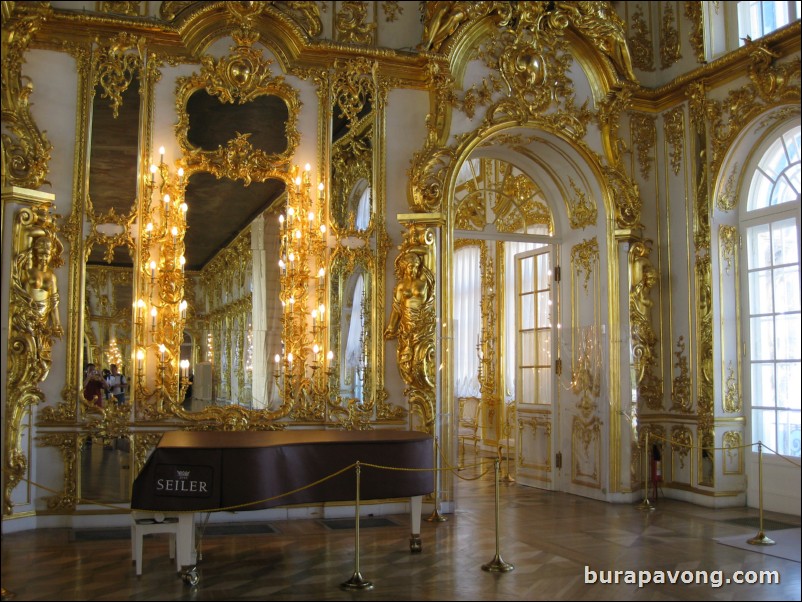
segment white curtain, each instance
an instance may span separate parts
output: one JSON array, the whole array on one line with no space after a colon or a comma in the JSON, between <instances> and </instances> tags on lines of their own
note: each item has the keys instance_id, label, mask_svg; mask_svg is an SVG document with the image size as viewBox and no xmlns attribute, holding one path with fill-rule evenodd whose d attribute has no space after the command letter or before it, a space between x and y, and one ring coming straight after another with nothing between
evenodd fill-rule
<instances>
[{"instance_id":1,"label":"white curtain","mask_svg":"<svg viewBox=\"0 0 802 602\"><path fill-rule=\"evenodd\" d=\"M505 242L505 353L504 357L505 383L505 401L512 401L515 397L516 367L516 301L515 278L515 255L522 252L534 250L539 244L527 242Z\"/></svg>"},{"instance_id":2,"label":"white curtain","mask_svg":"<svg viewBox=\"0 0 802 602\"><path fill-rule=\"evenodd\" d=\"M351 394L356 398L361 399L362 391L361 375L358 370L363 350L361 342L363 331L362 311L364 291L364 276L360 273L354 286L351 301L351 310L346 338L344 374L347 382L352 382Z\"/></svg>"},{"instance_id":3,"label":"white curtain","mask_svg":"<svg viewBox=\"0 0 802 602\"><path fill-rule=\"evenodd\" d=\"M356 230L366 230L369 226L371 214L371 189L368 185L362 193L358 202L355 223Z\"/></svg>"},{"instance_id":4,"label":"white curtain","mask_svg":"<svg viewBox=\"0 0 802 602\"><path fill-rule=\"evenodd\" d=\"M469 246L458 250L455 254L454 279L454 339L455 392L458 397L480 396L480 387L478 378L479 360L477 346L479 342L481 327L481 283L480 250L478 246Z\"/></svg>"}]
</instances>

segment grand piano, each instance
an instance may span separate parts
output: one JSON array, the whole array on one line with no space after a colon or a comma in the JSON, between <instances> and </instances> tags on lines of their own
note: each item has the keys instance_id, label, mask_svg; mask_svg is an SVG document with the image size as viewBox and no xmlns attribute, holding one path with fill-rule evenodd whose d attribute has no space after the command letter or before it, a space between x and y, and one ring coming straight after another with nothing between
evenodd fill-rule
<instances>
[{"instance_id":1,"label":"grand piano","mask_svg":"<svg viewBox=\"0 0 802 602\"><path fill-rule=\"evenodd\" d=\"M434 491L432 435L417 432L384 430L368 431L289 430L262 432L212 432L174 431L165 433L133 484L131 510L158 512L211 512L225 510L246 511L289 505L356 500L356 470L352 468L335 474L360 461L360 501L411 497L412 517L410 547L413 552L420 551L420 524L422 496ZM186 563L193 545L185 540L193 533L191 529L179 535L178 550L182 565ZM361 466L362 462L382 467Z\"/></svg>"}]
</instances>

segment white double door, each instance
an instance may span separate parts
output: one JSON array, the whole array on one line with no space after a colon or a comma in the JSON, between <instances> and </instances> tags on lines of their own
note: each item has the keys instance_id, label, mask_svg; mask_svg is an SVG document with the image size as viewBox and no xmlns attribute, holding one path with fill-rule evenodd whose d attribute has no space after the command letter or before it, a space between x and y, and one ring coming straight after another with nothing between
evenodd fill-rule
<instances>
[{"instance_id":1,"label":"white double door","mask_svg":"<svg viewBox=\"0 0 802 602\"><path fill-rule=\"evenodd\" d=\"M556 319L555 293L559 284L555 277L553 245L545 245L534 250L515 254L515 365L516 446L515 479L522 484L552 490L561 490L562 466L569 466L561 445L557 365L559 337L559 329Z\"/></svg>"}]
</instances>

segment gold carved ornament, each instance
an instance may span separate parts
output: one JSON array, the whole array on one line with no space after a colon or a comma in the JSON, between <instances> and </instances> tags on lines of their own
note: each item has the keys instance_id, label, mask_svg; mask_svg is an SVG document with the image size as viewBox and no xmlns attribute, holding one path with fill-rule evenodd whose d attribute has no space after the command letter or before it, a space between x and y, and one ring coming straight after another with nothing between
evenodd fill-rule
<instances>
[{"instance_id":1,"label":"gold carved ornament","mask_svg":"<svg viewBox=\"0 0 802 602\"><path fill-rule=\"evenodd\" d=\"M566 202L568 206L569 221L572 229L583 229L586 227L595 225L598 217L598 211L596 203L588 199L587 195L579 189L573 179L569 177L569 183L575 195L575 199L571 199L566 196Z\"/></svg>"},{"instance_id":2,"label":"gold carved ornament","mask_svg":"<svg viewBox=\"0 0 802 602\"><path fill-rule=\"evenodd\" d=\"M632 57L632 62L633 66L643 71L651 72L655 70L654 61L653 43L651 35L651 30L643 15L640 5L637 5L632 17L631 31L635 34L628 38L628 43Z\"/></svg>"},{"instance_id":3,"label":"gold carved ornament","mask_svg":"<svg viewBox=\"0 0 802 602\"><path fill-rule=\"evenodd\" d=\"M376 23L372 23L368 22L367 10L367 2L359 1L344 1L339 3L339 9L336 14L335 21L335 27L337 34L337 40L340 42L367 45L373 44L376 27Z\"/></svg>"},{"instance_id":4,"label":"gold carved ornament","mask_svg":"<svg viewBox=\"0 0 802 602\"><path fill-rule=\"evenodd\" d=\"M408 398L411 412L421 416L426 432L434 432L435 410L436 397L435 392L435 328L436 320L434 267L435 247L434 233L424 225L410 223L395 263L396 286L394 290L391 314L384 335L385 340L398 339L397 360L400 374L406 385L405 394Z\"/></svg>"},{"instance_id":5,"label":"gold carved ornament","mask_svg":"<svg viewBox=\"0 0 802 602\"><path fill-rule=\"evenodd\" d=\"M703 15L702 2L697 0L689 0L684 3L684 14L691 24L691 30L689 36L689 40L694 51L697 62L701 64L705 62L704 47L704 19Z\"/></svg>"},{"instance_id":6,"label":"gold carved ornament","mask_svg":"<svg viewBox=\"0 0 802 602\"><path fill-rule=\"evenodd\" d=\"M671 147L670 155L672 170L675 176L679 174L682 163L682 153L686 137L685 126L684 112L682 107L677 107L667 112L663 115L663 125L664 135L667 142Z\"/></svg>"},{"instance_id":7,"label":"gold carved ornament","mask_svg":"<svg viewBox=\"0 0 802 602\"><path fill-rule=\"evenodd\" d=\"M206 171L219 178L226 177L233 180L242 179L246 186L252 181L264 181L271 178L288 179L289 164L301 138L296 126L301 103L297 92L284 82L283 76L273 76L270 70L271 60L264 59L261 52L252 47L258 38L258 33L237 29L231 33L237 45L231 47L231 54L219 60L207 55L201 58L201 73L177 79L176 107L179 118L175 128L177 139L183 151L187 176L196 171ZM288 108L288 117L285 127L287 146L282 153L268 153L253 146L248 139L250 134L239 134L227 143L225 149L221 146L215 151L196 149L189 143L189 117L187 106L190 97L198 90L205 90L209 95L217 97L221 103L234 104L244 104L262 95L275 95L284 101Z\"/></svg>"},{"instance_id":8,"label":"gold carved ornament","mask_svg":"<svg viewBox=\"0 0 802 602\"><path fill-rule=\"evenodd\" d=\"M680 467L684 468L685 464L685 460L690 452L693 445L693 437L691 432L686 426L673 426L671 430L671 440L672 448L678 456L679 458Z\"/></svg>"},{"instance_id":9,"label":"gold carved ornament","mask_svg":"<svg viewBox=\"0 0 802 602\"><path fill-rule=\"evenodd\" d=\"M687 356L685 352L686 347L683 336L680 336L677 342L677 351L674 352L676 359L674 366L680 373L673 378L671 396L672 404L668 411L676 411L687 414L692 412L691 385Z\"/></svg>"},{"instance_id":10,"label":"gold carved ornament","mask_svg":"<svg viewBox=\"0 0 802 602\"><path fill-rule=\"evenodd\" d=\"M679 33L676 27L674 11L671 2L666 2L660 31L660 45L661 69L667 69L677 62L682 58Z\"/></svg>"},{"instance_id":11,"label":"gold carved ornament","mask_svg":"<svg viewBox=\"0 0 802 602\"><path fill-rule=\"evenodd\" d=\"M723 411L729 413L740 413L743 408L742 398L739 389L739 383L732 365L732 361L730 361L728 368L725 392L723 399Z\"/></svg>"},{"instance_id":12,"label":"gold carved ornament","mask_svg":"<svg viewBox=\"0 0 802 602\"><path fill-rule=\"evenodd\" d=\"M9 329L6 402L7 408L3 475L4 479L4 515L14 512L10 494L27 472L27 459L22 450L22 422L33 406L44 401L44 395L37 385L47 378L51 365L51 351L54 341L63 335L59 315L59 290L55 269L64 264L61 255L64 249L56 234L55 216L51 214L49 205L19 209L14 218L13 231L13 259L11 264L9 302Z\"/></svg>"},{"instance_id":13,"label":"gold carved ornament","mask_svg":"<svg viewBox=\"0 0 802 602\"><path fill-rule=\"evenodd\" d=\"M657 336L651 324L653 303L650 297L651 289L658 284L658 274L648 257L651 250L648 242L638 241L631 246L629 253L630 287L629 299L632 354L635 377L634 385L638 388L639 397L649 409L657 410L662 409L661 383L659 377L655 376L653 371L657 363L656 356Z\"/></svg>"},{"instance_id":14,"label":"gold carved ornament","mask_svg":"<svg viewBox=\"0 0 802 602\"><path fill-rule=\"evenodd\" d=\"M637 150L637 155L641 173L644 179L648 179L653 161L652 154L654 150L656 142L656 131L655 118L642 113L631 113L630 125L635 146Z\"/></svg>"},{"instance_id":15,"label":"gold carved ornament","mask_svg":"<svg viewBox=\"0 0 802 602\"><path fill-rule=\"evenodd\" d=\"M33 92L33 85L29 78L22 75L24 55L33 37L48 14L49 8L13 18L3 19L2 30L2 46L3 50L2 65L2 120L3 124L2 143L2 185L36 189L48 183L46 179L52 147L45 133L40 131L33 119L30 109L30 98Z\"/></svg>"}]
</instances>

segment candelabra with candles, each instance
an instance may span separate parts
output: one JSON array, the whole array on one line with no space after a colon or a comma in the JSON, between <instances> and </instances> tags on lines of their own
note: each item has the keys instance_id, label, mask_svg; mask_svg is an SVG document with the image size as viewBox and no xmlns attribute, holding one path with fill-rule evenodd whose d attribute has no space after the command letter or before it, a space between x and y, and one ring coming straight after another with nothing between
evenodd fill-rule
<instances>
[{"instance_id":1,"label":"candelabra with candles","mask_svg":"<svg viewBox=\"0 0 802 602\"><path fill-rule=\"evenodd\" d=\"M180 349L187 312L187 303L184 299L184 272L185 268L184 243L188 207L184 200L185 180L183 167L172 173L164 160L164 148L161 147L159 165L151 165L145 181L142 214L145 225L141 241L138 298L135 302L135 317L137 336L136 364L137 368L137 396L141 399L155 399L157 403L146 406L156 408L157 413L164 411L165 407L182 403L184 390L188 384L188 374L179 374ZM155 362L155 369L148 370L148 362Z\"/></svg>"},{"instance_id":2,"label":"candelabra with candles","mask_svg":"<svg viewBox=\"0 0 802 602\"><path fill-rule=\"evenodd\" d=\"M281 353L275 356L274 379L284 408L289 405L296 419L319 419L324 417L326 405L332 393L336 393L336 370L332 352L325 353L326 309L325 301L326 277L326 225L324 221L325 196L323 182L319 183L316 204L310 177L311 167L307 164L304 170L295 169L294 185L288 188L286 212L279 217L281 242L279 263L281 278L281 292L283 337Z\"/></svg>"}]
</instances>

